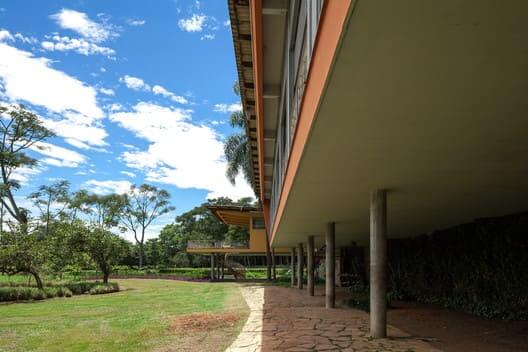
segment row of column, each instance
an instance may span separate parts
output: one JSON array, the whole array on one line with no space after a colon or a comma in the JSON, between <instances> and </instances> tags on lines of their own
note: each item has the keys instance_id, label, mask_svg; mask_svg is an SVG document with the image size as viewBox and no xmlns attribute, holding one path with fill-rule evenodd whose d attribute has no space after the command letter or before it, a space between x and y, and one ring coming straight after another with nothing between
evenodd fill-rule
<instances>
[{"instance_id":1,"label":"row of column","mask_svg":"<svg viewBox=\"0 0 528 352\"><path fill-rule=\"evenodd\" d=\"M385 190L372 191L370 202L370 306L370 333L372 337L379 338L386 337L386 292L387 288L386 281L387 249L386 245L387 229L387 217L386 194ZM325 308L335 308L335 223L331 222L326 225L325 240L325 274ZM297 247L291 249L291 285L303 290L304 248L303 243L299 243ZM307 272L307 291L310 296L314 296L314 236L308 236L306 248ZM297 265L295 268L295 258L297 256Z\"/></svg>"}]
</instances>

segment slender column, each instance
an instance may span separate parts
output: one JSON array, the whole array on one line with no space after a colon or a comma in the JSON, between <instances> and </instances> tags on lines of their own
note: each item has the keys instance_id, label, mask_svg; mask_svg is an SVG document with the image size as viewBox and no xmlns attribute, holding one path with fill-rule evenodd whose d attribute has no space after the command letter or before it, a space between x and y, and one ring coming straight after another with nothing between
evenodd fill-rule
<instances>
[{"instance_id":1,"label":"slender column","mask_svg":"<svg viewBox=\"0 0 528 352\"><path fill-rule=\"evenodd\" d=\"M293 287L295 284L295 279L296 281L295 274L295 248L291 248L291 286Z\"/></svg>"},{"instance_id":2,"label":"slender column","mask_svg":"<svg viewBox=\"0 0 528 352\"><path fill-rule=\"evenodd\" d=\"M325 292L326 296L325 298L326 308L335 308L335 223L331 222L327 224L326 237L326 246L325 265L326 277Z\"/></svg>"},{"instance_id":3,"label":"slender column","mask_svg":"<svg viewBox=\"0 0 528 352\"><path fill-rule=\"evenodd\" d=\"M221 263L221 279L224 280L224 271L225 261L225 257L223 257Z\"/></svg>"},{"instance_id":4,"label":"slender column","mask_svg":"<svg viewBox=\"0 0 528 352\"><path fill-rule=\"evenodd\" d=\"M271 249L272 253L272 279L275 280L276 280L276 262L275 249L273 248Z\"/></svg>"},{"instance_id":5,"label":"slender column","mask_svg":"<svg viewBox=\"0 0 528 352\"><path fill-rule=\"evenodd\" d=\"M214 280L215 278L215 269L214 258L214 254L211 254L210 258L211 264L211 280Z\"/></svg>"},{"instance_id":6,"label":"slender column","mask_svg":"<svg viewBox=\"0 0 528 352\"><path fill-rule=\"evenodd\" d=\"M297 285L298 289L303 289L303 281L304 261L304 257L303 244L299 242L297 250L298 261L297 272Z\"/></svg>"},{"instance_id":7,"label":"slender column","mask_svg":"<svg viewBox=\"0 0 528 352\"><path fill-rule=\"evenodd\" d=\"M310 296L314 296L314 236L310 236L308 237L307 248L307 284L308 292Z\"/></svg>"},{"instance_id":8,"label":"slender column","mask_svg":"<svg viewBox=\"0 0 528 352\"><path fill-rule=\"evenodd\" d=\"M386 190L377 190L371 193L370 210L370 333L373 338L382 338L386 337L387 308L386 305L386 276L387 254L386 246L387 228L387 219Z\"/></svg>"}]
</instances>

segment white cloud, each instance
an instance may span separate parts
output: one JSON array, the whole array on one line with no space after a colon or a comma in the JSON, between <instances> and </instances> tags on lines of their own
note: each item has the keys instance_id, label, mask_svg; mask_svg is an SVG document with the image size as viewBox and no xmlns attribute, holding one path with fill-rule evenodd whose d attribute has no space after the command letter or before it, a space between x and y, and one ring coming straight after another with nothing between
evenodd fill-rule
<instances>
[{"instance_id":1,"label":"white cloud","mask_svg":"<svg viewBox=\"0 0 528 352\"><path fill-rule=\"evenodd\" d=\"M33 37L29 37L25 36L20 33L16 33L14 36L16 39L26 44L35 44L39 41L37 39Z\"/></svg>"},{"instance_id":2,"label":"white cloud","mask_svg":"<svg viewBox=\"0 0 528 352\"><path fill-rule=\"evenodd\" d=\"M70 113L64 113L59 119L47 118L43 119L45 126L52 130L58 135L64 138L66 142L76 147L83 149L98 149L92 147L102 147L107 145L105 138L109 135L99 121L95 121L80 114Z\"/></svg>"},{"instance_id":3,"label":"white cloud","mask_svg":"<svg viewBox=\"0 0 528 352\"><path fill-rule=\"evenodd\" d=\"M191 18L185 19L180 19L178 22L178 26L183 30L189 32L200 32L203 30L204 24L207 18L205 15L193 14Z\"/></svg>"},{"instance_id":4,"label":"white cloud","mask_svg":"<svg viewBox=\"0 0 528 352\"><path fill-rule=\"evenodd\" d=\"M92 192L98 194L109 194L113 193L122 194L128 192L133 183L125 180L111 180L101 181L92 179L85 182L82 186L88 189Z\"/></svg>"},{"instance_id":5,"label":"white cloud","mask_svg":"<svg viewBox=\"0 0 528 352\"><path fill-rule=\"evenodd\" d=\"M149 90L151 89L149 85L147 84L141 79L140 78L127 75L124 75L126 76L120 78L120 82L124 82L128 89L129 88L135 90Z\"/></svg>"},{"instance_id":6,"label":"white cloud","mask_svg":"<svg viewBox=\"0 0 528 352\"><path fill-rule=\"evenodd\" d=\"M130 19L126 22L131 26L142 26L147 22L144 20L140 20L138 19L134 20Z\"/></svg>"},{"instance_id":7,"label":"white cloud","mask_svg":"<svg viewBox=\"0 0 528 352\"><path fill-rule=\"evenodd\" d=\"M109 25L97 23L88 18L88 17L85 13L68 9L63 9L57 13L50 16L61 28L71 30L79 34L85 38L93 42L98 43L102 42L112 37L118 36L117 34Z\"/></svg>"},{"instance_id":8,"label":"white cloud","mask_svg":"<svg viewBox=\"0 0 528 352\"><path fill-rule=\"evenodd\" d=\"M99 45L83 38L72 38L65 36L53 35L55 36L50 37L48 41L43 41L41 44L42 48L49 51L74 51L85 56L94 55L100 54L113 59L115 55L115 51L113 49Z\"/></svg>"},{"instance_id":9,"label":"white cloud","mask_svg":"<svg viewBox=\"0 0 528 352\"><path fill-rule=\"evenodd\" d=\"M31 149L36 152L47 157L39 160L41 162L49 165L61 167L77 167L82 164L86 162L86 157L83 155L74 151L58 146L45 142L40 142L32 147Z\"/></svg>"},{"instance_id":10,"label":"white cloud","mask_svg":"<svg viewBox=\"0 0 528 352\"><path fill-rule=\"evenodd\" d=\"M247 196L254 196L252 190L242 177L238 177L236 186L231 185L225 176L226 162L224 158L222 138L209 126L192 124L189 110L163 107L155 104L142 102L136 105L131 112L121 112L110 114L109 118L132 132L138 137L146 140L150 143L147 149L126 151L122 153L121 158L129 167L145 172L148 181L174 185L180 188L190 188L208 190L208 198L222 196L227 196L236 199Z\"/></svg>"},{"instance_id":11,"label":"white cloud","mask_svg":"<svg viewBox=\"0 0 528 352\"><path fill-rule=\"evenodd\" d=\"M230 19L228 19L224 21L223 24L224 26L229 27L231 24Z\"/></svg>"},{"instance_id":12,"label":"white cloud","mask_svg":"<svg viewBox=\"0 0 528 352\"><path fill-rule=\"evenodd\" d=\"M0 78L4 82L5 93L11 100L23 100L35 105L42 106L53 112L60 113L68 111L75 111L88 117L97 118L103 117L103 112L98 106L96 100L96 90L80 81L62 72L50 67L50 60L43 58L36 58L31 53L17 49L6 44L0 42Z\"/></svg>"},{"instance_id":13,"label":"white cloud","mask_svg":"<svg viewBox=\"0 0 528 352\"><path fill-rule=\"evenodd\" d=\"M8 31L4 29L0 30L0 42L14 41L15 39L12 34Z\"/></svg>"},{"instance_id":14,"label":"white cloud","mask_svg":"<svg viewBox=\"0 0 528 352\"><path fill-rule=\"evenodd\" d=\"M99 87L99 91L103 94L111 96L114 96L115 94L114 90L109 88L105 88L101 87L100 89Z\"/></svg>"},{"instance_id":15,"label":"white cloud","mask_svg":"<svg viewBox=\"0 0 528 352\"><path fill-rule=\"evenodd\" d=\"M165 97L169 98L174 101L181 104L187 104L188 102L186 98L182 96L175 95L175 94L167 90L163 87L159 85L154 85L152 88L152 92L157 95L161 95Z\"/></svg>"},{"instance_id":16,"label":"white cloud","mask_svg":"<svg viewBox=\"0 0 528 352\"><path fill-rule=\"evenodd\" d=\"M204 40L211 40L215 39L215 34L206 34L204 35L199 39Z\"/></svg>"},{"instance_id":17,"label":"white cloud","mask_svg":"<svg viewBox=\"0 0 528 352\"><path fill-rule=\"evenodd\" d=\"M121 104L117 103L113 103L108 106L105 106L105 107L107 110L115 112L115 111L119 111L123 109L123 106Z\"/></svg>"},{"instance_id":18,"label":"white cloud","mask_svg":"<svg viewBox=\"0 0 528 352\"><path fill-rule=\"evenodd\" d=\"M34 176L39 174L46 168L40 167L35 167L31 168L27 167L20 167L22 168L15 169L11 175L11 178L16 181L23 185L27 185L29 182L32 176Z\"/></svg>"},{"instance_id":19,"label":"white cloud","mask_svg":"<svg viewBox=\"0 0 528 352\"><path fill-rule=\"evenodd\" d=\"M237 112L242 110L242 107L241 103L234 103L232 104L215 104L214 109L214 111L219 112L226 113L230 113Z\"/></svg>"},{"instance_id":20,"label":"white cloud","mask_svg":"<svg viewBox=\"0 0 528 352\"><path fill-rule=\"evenodd\" d=\"M121 171L120 173L129 177L135 178L136 176L136 174L132 172L126 171Z\"/></svg>"}]
</instances>

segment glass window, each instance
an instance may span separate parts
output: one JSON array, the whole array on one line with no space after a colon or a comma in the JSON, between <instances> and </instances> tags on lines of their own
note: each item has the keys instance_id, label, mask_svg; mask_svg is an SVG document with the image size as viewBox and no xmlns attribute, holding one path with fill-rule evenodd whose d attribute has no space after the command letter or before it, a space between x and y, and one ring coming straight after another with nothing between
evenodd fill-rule
<instances>
[{"instance_id":1,"label":"glass window","mask_svg":"<svg viewBox=\"0 0 528 352\"><path fill-rule=\"evenodd\" d=\"M255 229L264 229L265 227L264 219L262 218L252 218L252 228Z\"/></svg>"}]
</instances>

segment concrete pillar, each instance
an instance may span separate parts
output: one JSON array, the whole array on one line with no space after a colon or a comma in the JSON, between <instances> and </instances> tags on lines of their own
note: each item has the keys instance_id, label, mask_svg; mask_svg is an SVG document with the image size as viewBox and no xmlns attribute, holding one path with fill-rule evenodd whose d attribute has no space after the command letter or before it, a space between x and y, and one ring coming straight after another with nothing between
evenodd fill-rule
<instances>
[{"instance_id":1,"label":"concrete pillar","mask_svg":"<svg viewBox=\"0 0 528 352\"><path fill-rule=\"evenodd\" d=\"M326 245L325 264L326 277L325 292L325 302L326 308L335 308L335 223L331 222L326 225L327 226L325 238Z\"/></svg>"},{"instance_id":2,"label":"concrete pillar","mask_svg":"<svg viewBox=\"0 0 528 352\"><path fill-rule=\"evenodd\" d=\"M297 285L298 289L303 289L303 281L304 261L304 256L303 245L304 244L300 243L298 244L297 253L298 259L297 264L298 262L297 269Z\"/></svg>"},{"instance_id":3,"label":"concrete pillar","mask_svg":"<svg viewBox=\"0 0 528 352\"><path fill-rule=\"evenodd\" d=\"M308 237L307 248L307 285L308 293L310 296L314 296L314 236L310 236Z\"/></svg>"},{"instance_id":4,"label":"concrete pillar","mask_svg":"<svg viewBox=\"0 0 528 352\"><path fill-rule=\"evenodd\" d=\"M295 279L296 281L295 274L295 248L291 248L291 286L293 287L295 284Z\"/></svg>"},{"instance_id":5,"label":"concrete pillar","mask_svg":"<svg viewBox=\"0 0 528 352\"><path fill-rule=\"evenodd\" d=\"M370 333L373 338L382 338L386 337L387 310L386 303L386 276L387 254L386 237L387 239L387 221L386 190L377 190L371 193L370 210Z\"/></svg>"},{"instance_id":6,"label":"concrete pillar","mask_svg":"<svg viewBox=\"0 0 528 352\"><path fill-rule=\"evenodd\" d=\"M211 254L210 258L211 264L211 280L214 280L215 278L215 267L214 258L214 254Z\"/></svg>"},{"instance_id":7,"label":"concrete pillar","mask_svg":"<svg viewBox=\"0 0 528 352\"><path fill-rule=\"evenodd\" d=\"M272 279L275 281L277 279L276 274L276 259L275 252L274 248L271 249L272 253Z\"/></svg>"}]
</instances>

